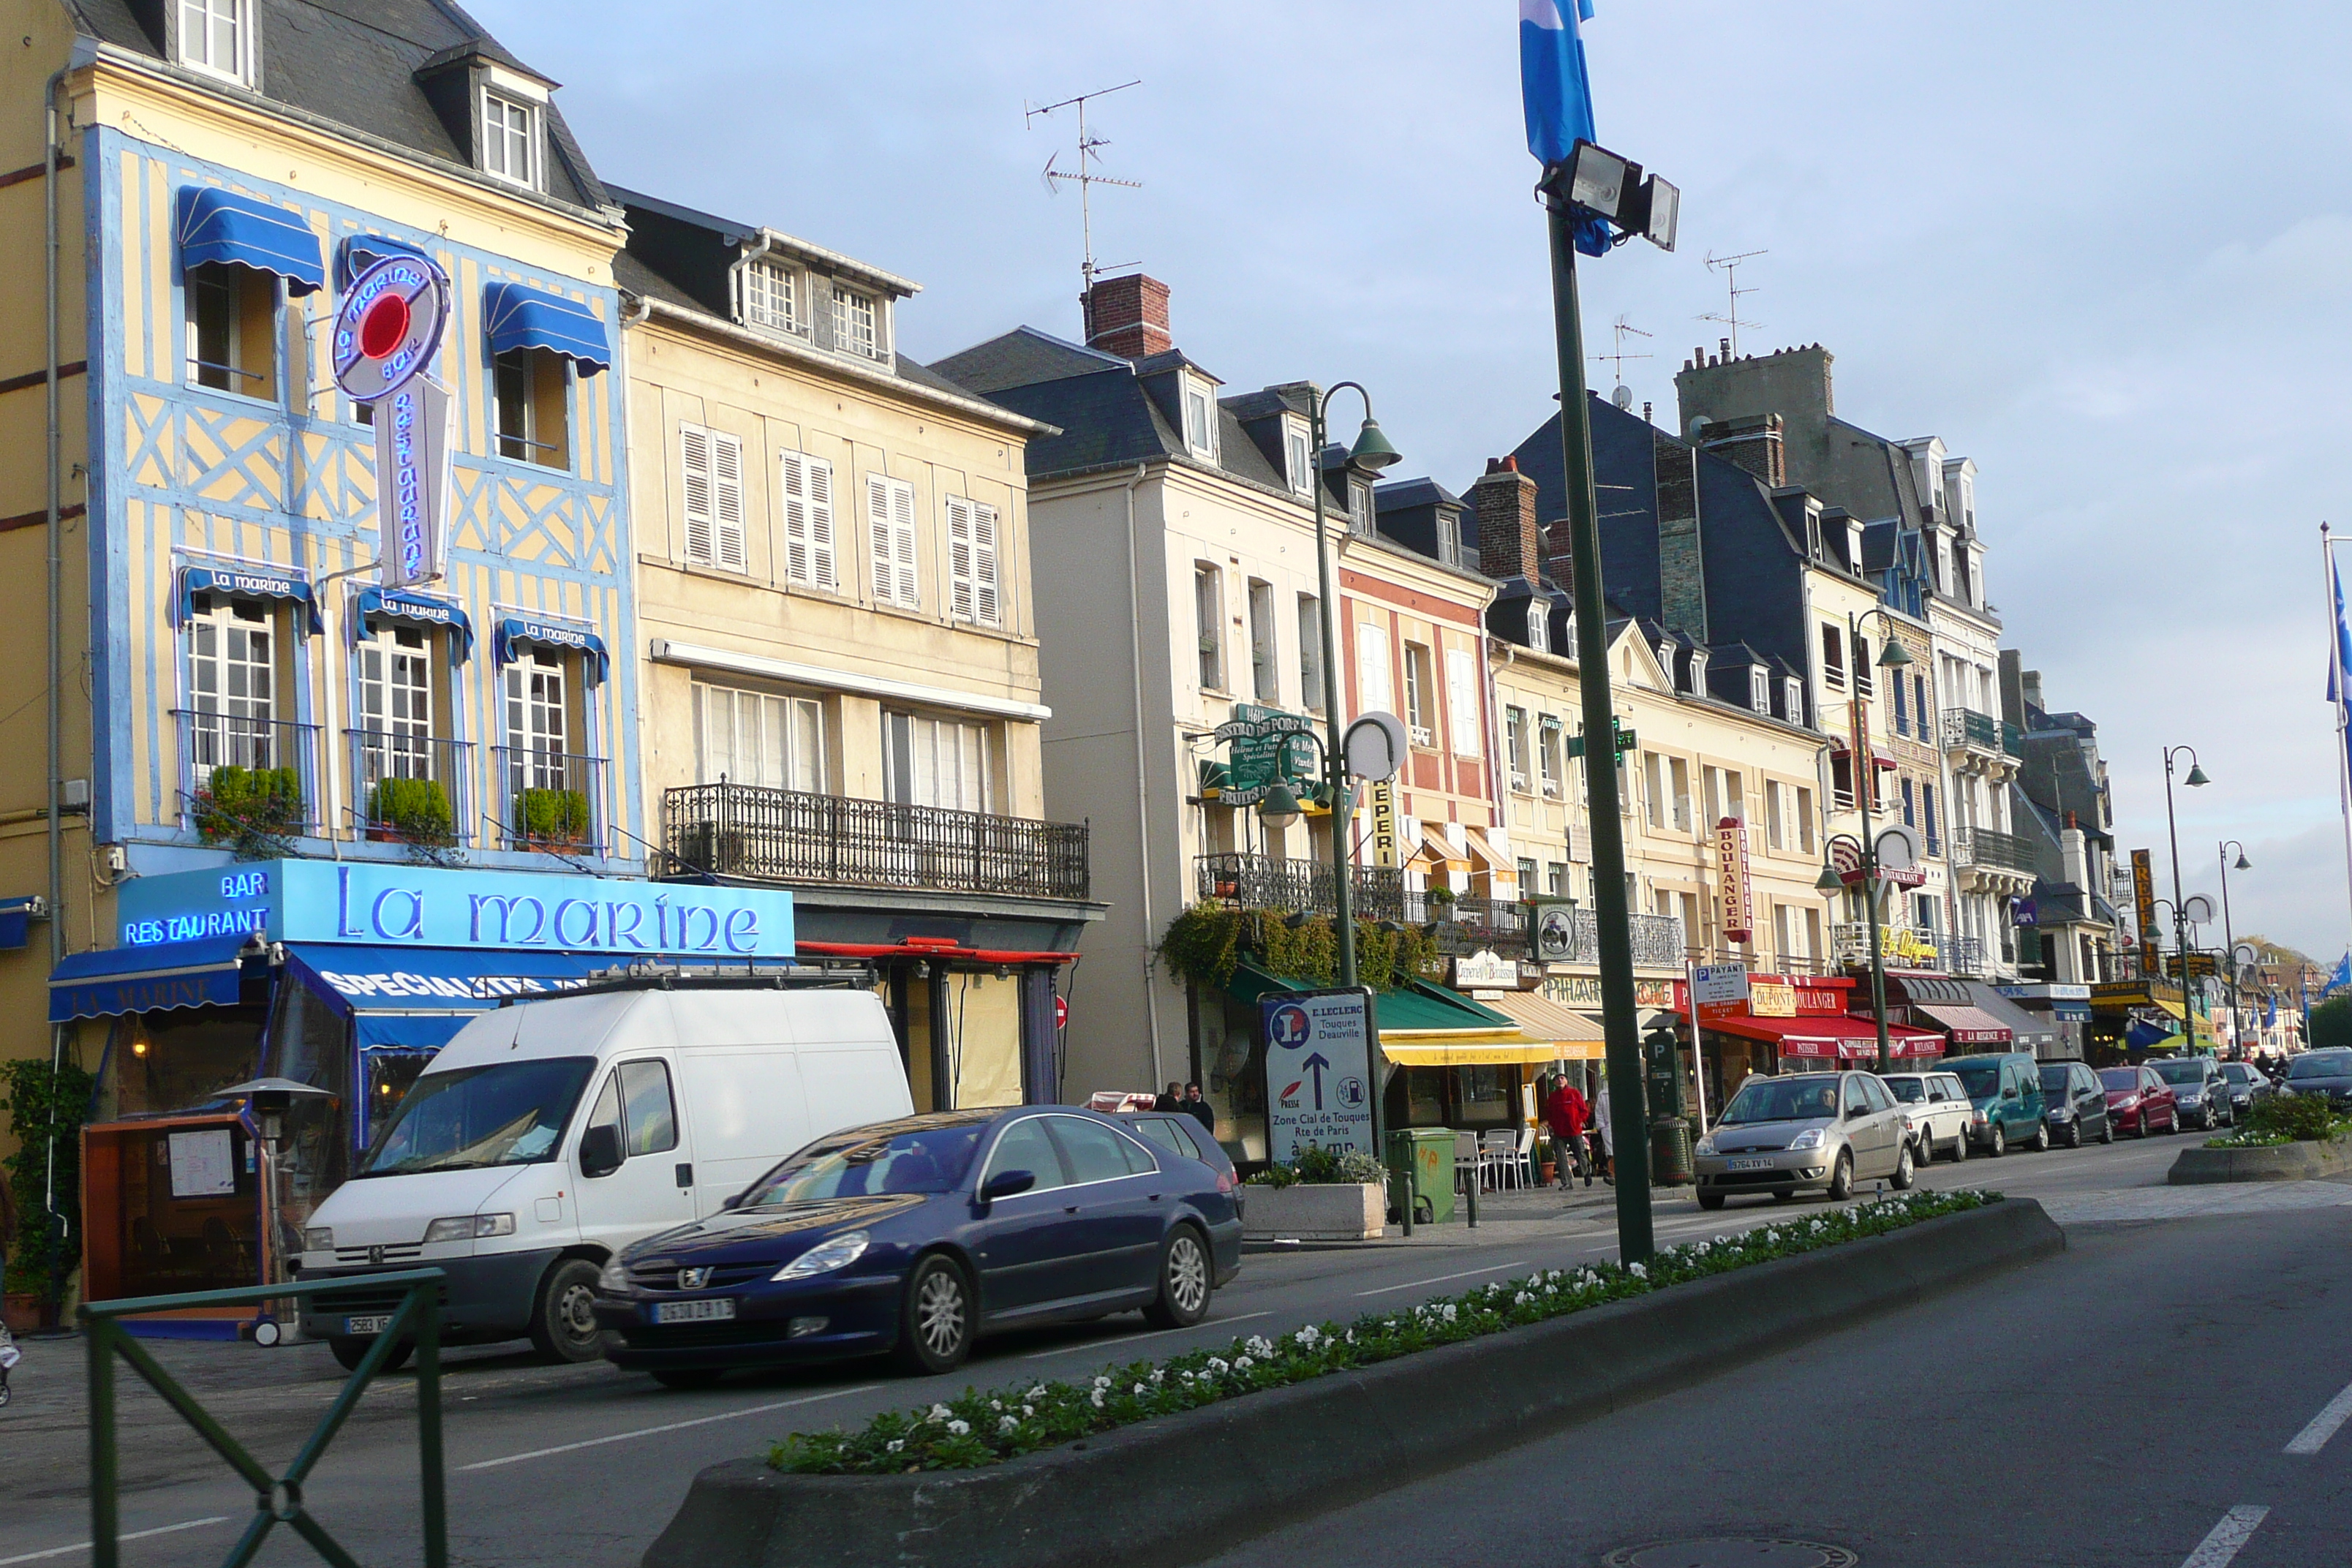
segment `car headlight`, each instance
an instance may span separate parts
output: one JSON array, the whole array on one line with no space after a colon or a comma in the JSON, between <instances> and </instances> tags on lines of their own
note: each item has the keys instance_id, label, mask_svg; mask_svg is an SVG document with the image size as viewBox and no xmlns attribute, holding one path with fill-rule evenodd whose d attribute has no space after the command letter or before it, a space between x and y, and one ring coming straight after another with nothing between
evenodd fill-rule
<instances>
[{"instance_id":1,"label":"car headlight","mask_svg":"<svg viewBox=\"0 0 2352 1568\"><path fill-rule=\"evenodd\" d=\"M1701 1138L1695 1147L1696 1157L1709 1158L1716 1156L1717 1149L1713 1135L1709 1134Z\"/></svg>"},{"instance_id":2,"label":"car headlight","mask_svg":"<svg viewBox=\"0 0 2352 1568\"><path fill-rule=\"evenodd\" d=\"M2117 1102L2116 1109L2123 1110L2134 1110L2140 1104L2140 1097L2135 1094L2125 1097Z\"/></svg>"},{"instance_id":3,"label":"car headlight","mask_svg":"<svg viewBox=\"0 0 2352 1568\"><path fill-rule=\"evenodd\" d=\"M2179 1102L2184 1105L2194 1105L2200 1103L2203 1097L2201 1091L2183 1091L2178 1095Z\"/></svg>"},{"instance_id":4,"label":"car headlight","mask_svg":"<svg viewBox=\"0 0 2352 1568\"><path fill-rule=\"evenodd\" d=\"M800 1279L839 1269L856 1260L867 1249L870 1236L863 1230L842 1233L818 1244L772 1276L772 1280L782 1282Z\"/></svg>"},{"instance_id":5,"label":"car headlight","mask_svg":"<svg viewBox=\"0 0 2352 1568\"><path fill-rule=\"evenodd\" d=\"M616 1295L625 1291L629 1284L627 1270L617 1257L607 1261L600 1271L597 1283L598 1289L604 1293Z\"/></svg>"},{"instance_id":6,"label":"car headlight","mask_svg":"<svg viewBox=\"0 0 2352 1568\"><path fill-rule=\"evenodd\" d=\"M309 1251L328 1251L333 1249L334 1244L331 1227L314 1227L304 1230L303 1237L304 1250Z\"/></svg>"},{"instance_id":7,"label":"car headlight","mask_svg":"<svg viewBox=\"0 0 2352 1568\"><path fill-rule=\"evenodd\" d=\"M1823 1130L1816 1128L1807 1130L1796 1135L1788 1146L1791 1151L1819 1148L1823 1141Z\"/></svg>"},{"instance_id":8,"label":"car headlight","mask_svg":"<svg viewBox=\"0 0 2352 1568\"><path fill-rule=\"evenodd\" d=\"M511 1213L496 1214L448 1216L436 1219L430 1223L424 1236L424 1243L427 1245L514 1234L515 1219Z\"/></svg>"}]
</instances>

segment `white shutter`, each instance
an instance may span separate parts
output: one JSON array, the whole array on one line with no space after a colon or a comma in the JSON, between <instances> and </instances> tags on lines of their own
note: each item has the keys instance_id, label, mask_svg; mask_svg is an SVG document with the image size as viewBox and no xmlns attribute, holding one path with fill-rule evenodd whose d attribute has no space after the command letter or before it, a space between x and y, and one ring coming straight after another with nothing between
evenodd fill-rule
<instances>
[{"instance_id":1,"label":"white shutter","mask_svg":"<svg viewBox=\"0 0 2352 1568\"><path fill-rule=\"evenodd\" d=\"M1475 758L1482 755L1477 671L1474 655L1467 649L1449 648L1444 651L1449 728L1453 752L1458 756Z\"/></svg>"},{"instance_id":2,"label":"white shutter","mask_svg":"<svg viewBox=\"0 0 2352 1568\"><path fill-rule=\"evenodd\" d=\"M912 486L905 481L892 481L890 496L896 562L898 603L906 607L919 608L920 599L917 566L917 530L914 512L914 494Z\"/></svg>"},{"instance_id":3,"label":"white shutter","mask_svg":"<svg viewBox=\"0 0 2352 1568\"><path fill-rule=\"evenodd\" d=\"M1357 649L1359 659L1358 712L1393 711L1393 701L1388 637L1384 628L1360 623L1357 628Z\"/></svg>"},{"instance_id":4,"label":"white shutter","mask_svg":"<svg viewBox=\"0 0 2352 1568\"><path fill-rule=\"evenodd\" d=\"M888 480L881 475L866 475L867 522L871 557L874 596L877 602L891 603L896 597L896 575L892 545L891 493Z\"/></svg>"},{"instance_id":5,"label":"white shutter","mask_svg":"<svg viewBox=\"0 0 2352 1568\"><path fill-rule=\"evenodd\" d=\"M784 525L786 575L791 582L814 583L812 523L808 480L809 459L796 451L780 451L779 488Z\"/></svg>"},{"instance_id":6,"label":"white shutter","mask_svg":"<svg viewBox=\"0 0 2352 1568\"><path fill-rule=\"evenodd\" d=\"M838 587L836 563L831 464L822 459L803 457L801 460L806 482L810 583L829 590Z\"/></svg>"},{"instance_id":7,"label":"white shutter","mask_svg":"<svg viewBox=\"0 0 2352 1568\"><path fill-rule=\"evenodd\" d=\"M950 612L953 619L971 621L975 619L972 503L963 497L950 496L945 501L949 537Z\"/></svg>"},{"instance_id":8,"label":"white shutter","mask_svg":"<svg viewBox=\"0 0 2352 1568\"><path fill-rule=\"evenodd\" d=\"M1000 564L997 513L993 507L971 502L975 598L978 622L993 626L1001 621Z\"/></svg>"},{"instance_id":9,"label":"white shutter","mask_svg":"<svg viewBox=\"0 0 2352 1568\"><path fill-rule=\"evenodd\" d=\"M712 507L709 433L697 426L680 425L681 466L684 491L685 552L688 562L709 564L712 558Z\"/></svg>"},{"instance_id":10,"label":"white shutter","mask_svg":"<svg viewBox=\"0 0 2352 1568\"><path fill-rule=\"evenodd\" d=\"M746 569L740 439L714 432L710 437L711 478L710 497L714 539L713 560L717 565L739 571Z\"/></svg>"}]
</instances>

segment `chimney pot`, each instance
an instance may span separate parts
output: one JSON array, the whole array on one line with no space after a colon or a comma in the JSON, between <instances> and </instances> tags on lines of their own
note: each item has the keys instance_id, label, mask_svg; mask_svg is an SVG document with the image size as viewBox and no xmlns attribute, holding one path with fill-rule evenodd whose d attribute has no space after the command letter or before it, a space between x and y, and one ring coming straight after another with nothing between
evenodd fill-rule
<instances>
[{"instance_id":1,"label":"chimney pot","mask_svg":"<svg viewBox=\"0 0 2352 1568\"><path fill-rule=\"evenodd\" d=\"M1089 347L1132 360L1163 353L1173 347L1169 311L1170 288L1164 283L1139 273L1097 280L1081 300Z\"/></svg>"},{"instance_id":2,"label":"chimney pot","mask_svg":"<svg viewBox=\"0 0 2352 1568\"><path fill-rule=\"evenodd\" d=\"M1727 336L1718 340L1718 343L1722 361L1728 363L1732 358L1731 340Z\"/></svg>"}]
</instances>

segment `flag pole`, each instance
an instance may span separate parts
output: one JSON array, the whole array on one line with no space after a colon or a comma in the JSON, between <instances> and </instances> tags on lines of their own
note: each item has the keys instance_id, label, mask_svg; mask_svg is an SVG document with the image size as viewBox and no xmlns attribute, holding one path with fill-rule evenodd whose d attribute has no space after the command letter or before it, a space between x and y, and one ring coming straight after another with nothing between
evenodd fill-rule
<instances>
[{"instance_id":1,"label":"flag pole","mask_svg":"<svg viewBox=\"0 0 2352 1568\"><path fill-rule=\"evenodd\" d=\"M2347 916L2352 916L2352 694L2347 691L2343 653L2345 632L2339 580L2333 561L2334 542L2326 521L2320 524L2324 573L2324 591L2328 602L2331 679L2330 689L2335 712L2336 739L2335 759L2339 785L2339 802L2344 821L2347 879ZM2352 940L2348 940L2347 951L2352 951Z\"/></svg>"}]
</instances>

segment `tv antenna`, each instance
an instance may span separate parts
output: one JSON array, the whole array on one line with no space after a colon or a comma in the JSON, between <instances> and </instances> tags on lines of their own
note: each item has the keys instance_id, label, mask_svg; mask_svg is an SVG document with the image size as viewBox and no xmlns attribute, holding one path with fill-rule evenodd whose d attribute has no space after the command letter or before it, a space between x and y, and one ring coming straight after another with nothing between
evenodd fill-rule
<instances>
[{"instance_id":1,"label":"tv antenna","mask_svg":"<svg viewBox=\"0 0 2352 1568\"><path fill-rule=\"evenodd\" d=\"M1140 78L1124 83L1037 108L1024 108L1024 127L1064 108L1076 107L1077 129L1077 171L1065 172L1055 167L1059 151L1050 156L1041 176L1048 195L1056 195L1062 183L1076 184L1081 195L1083 257L1081 269L1085 294L1089 294L1097 277L1105 272L1138 264L1130 262L1097 266L1092 251L1090 198L1091 185L1099 184L1126 188L1141 188L1141 182L1117 178L1093 171L1102 161L1098 149L1109 144L1108 140L1089 134L1087 125L1087 106L1089 101L1140 84Z\"/></svg>"},{"instance_id":2,"label":"tv antenna","mask_svg":"<svg viewBox=\"0 0 2352 1568\"><path fill-rule=\"evenodd\" d=\"M1710 271L1719 270L1727 277L1729 299L1727 314L1706 313L1697 319L1719 322L1729 329L1731 352L1735 358L1738 353L1738 332L1741 327L1759 327L1764 323L1740 321L1738 302L1741 296L1759 291L1758 288L1742 289L1737 282L1738 268L1743 263L1769 253L1769 248L1717 258L1710 251L1705 258L1705 264Z\"/></svg>"},{"instance_id":3,"label":"tv antenna","mask_svg":"<svg viewBox=\"0 0 2352 1568\"><path fill-rule=\"evenodd\" d=\"M1617 407L1630 412L1633 397L1630 388L1624 384L1623 363L1628 359L1642 359L1654 357L1647 353L1628 353L1623 344L1628 334L1643 339L1651 339L1654 334L1630 326L1625 314L1620 313L1612 325L1614 339L1614 352L1589 356L1596 362L1612 362L1614 367L1614 379L1618 384L1612 399Z\"/></svg>"}]
</instances>

